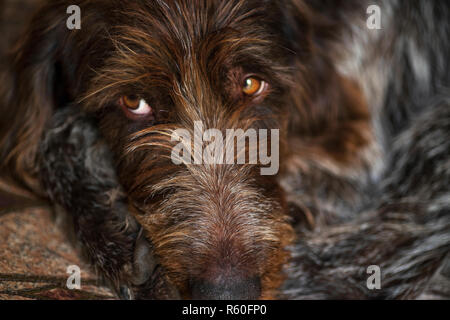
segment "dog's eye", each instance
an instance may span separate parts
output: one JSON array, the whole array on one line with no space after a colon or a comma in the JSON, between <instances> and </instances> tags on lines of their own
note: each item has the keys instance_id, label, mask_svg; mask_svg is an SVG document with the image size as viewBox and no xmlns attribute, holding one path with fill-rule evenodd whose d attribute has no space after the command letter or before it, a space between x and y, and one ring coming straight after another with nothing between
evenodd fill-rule
<instances>
[{"instance_id":1,"label":"dog's eye","mask_svg":"<svg viewBox=\"0 0 450 320\"><path fill-rule=\"evenodd\" d=\"M139 107L140 101L139 97L138 97L134 95L126 95L121 98L121 101L125 107L135 110L136 109Z\"/></svg>"},{"instance_id":2,"label":"dog's eye","mask_svg":"<svg viewBox=\"0 0 450 320\"><path fill-rule=\"evenodd\" d=\"M247 77L244 81L243 87L242 89L244 93L248 96L255 96L260 94L266 89L267 85L268 84L264 81L255 77L251 76L252 77Z\"/></svg>"},{"instance_id":3,"label":"dog's eye","mask_svg":"<svg viewBox=\"0 0 450 320\"><path fill-rule=\"evenodd\" d=\"M138 96L132 95L125 95L120 98L120 102L121 106L127 109L127 111L131 112L133 114L141 116L149 114L152 110L148 103L143 99L139 98Z\"/></svg>"}]
</instances>

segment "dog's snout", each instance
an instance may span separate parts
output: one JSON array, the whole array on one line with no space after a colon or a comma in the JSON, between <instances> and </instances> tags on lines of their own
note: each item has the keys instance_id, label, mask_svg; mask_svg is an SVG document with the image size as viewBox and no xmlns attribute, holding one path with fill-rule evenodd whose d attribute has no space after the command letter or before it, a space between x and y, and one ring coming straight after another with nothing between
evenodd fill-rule
<instances>
[{"instance_id":1,"label":"dog's snout","mask_svg":"<svg viewBox=\"0 0 450 320\"><path fill-rule=\"evenodd\" d=\"M192 286L192 298L202 300L254 300L259 298L261 294L261 282L259 277L244 278L238 277L226 277L215 281L200 279L193 281Z\"/></svg>"}]
</instances>

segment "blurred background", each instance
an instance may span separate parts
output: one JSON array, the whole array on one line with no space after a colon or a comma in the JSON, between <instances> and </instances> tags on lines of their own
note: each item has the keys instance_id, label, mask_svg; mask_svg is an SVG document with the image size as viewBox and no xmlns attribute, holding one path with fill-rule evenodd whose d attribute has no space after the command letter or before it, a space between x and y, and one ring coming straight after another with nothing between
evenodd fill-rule
<instances>
[{"instance_id":1,"label":"blurred background","mask_svg":"<svg viewBox=\"0 0 450 320\"><path fill-rule=\"evenodd\" d=\"M77 252L70 244L54 211L48 204L31 199L14 197L9 194L9 186L0 181L0 300L23 299L43 300L52 299L110 299L114 297L108 289L103 287L87 265L81 261ZM0 0L0 72L8 66L4 57L26 26L41 0ZM78 265L81 269L81 290L69 290L66 286L68 276L67 267L71 265Z\"/></svg>"},{"instance_id":2,"label":"blurred background","mask_svg":"<svg viewBox=\"0 0 450 320\"><path fill-rule=\"evenodd\" d=\"M0 55L2 58L13 42L19 35L28 20L41 0L0 0Z\"/></svg>"}]
</instances>

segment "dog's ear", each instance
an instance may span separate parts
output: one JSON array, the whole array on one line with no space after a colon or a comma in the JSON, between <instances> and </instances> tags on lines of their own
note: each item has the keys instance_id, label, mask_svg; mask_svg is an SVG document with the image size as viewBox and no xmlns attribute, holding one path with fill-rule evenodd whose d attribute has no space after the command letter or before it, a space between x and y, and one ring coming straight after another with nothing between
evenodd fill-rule
<instances>
[{"instance_id":1,"label":"dog's ear","mask_svg":"<svg viewBox=\"0 0 450 320\"><path fill-rule=\"evenodd\" d=\"M34 15L28 28L17 45L10 57L10 70L7 71L5 80L3 80L0 107L2 117L0 129L0 171L3 176L7 175L23 187L34 190L36 170L35 165L36 151L40 137L53 110L73 101L83 81L82 76L84 74L83 63L87 69L87 56L97 47L101 44L98 35L104 28L100 11L88 2L81 9L81 16L82 20L81 29L70 30L67 25L67 20L72 16L68 11L68 5L66 1L57 0L48 2Z\"/></svg>"},{"instance_id":2,"label":"dog's ear","mask_svg":"<svg viewBox=\"0 0 450 320\"><path fill-rule=\"evenodd\" d=\"M279 2L275 1L279 7L281 14L280 24L277 26L282 28L283 36L285 41L285 45L294 54L297 59L301 59L309 54L312 49L312 33L313 29L312 22L312 12L309 6L307 6L303 0L283 0Z\"/></svg>"}]
</instances>

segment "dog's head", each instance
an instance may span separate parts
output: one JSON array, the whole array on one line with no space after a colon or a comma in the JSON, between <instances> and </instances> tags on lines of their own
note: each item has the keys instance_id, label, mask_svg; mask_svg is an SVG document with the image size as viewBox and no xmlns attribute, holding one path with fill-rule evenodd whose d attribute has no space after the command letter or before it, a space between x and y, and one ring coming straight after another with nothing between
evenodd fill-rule
<instances>
[{"instance_id":1,"label":"dog's head","mask_svg":"<svg viewBox=\"0 0 450 320\"><path fill-rule=\"evenodd\" d=\"M130 210L144 227L169 278L185 298L271 298L282 281L282 268L289 258L285 248L292 240L292 229L288 222L285 199L277 180L277 168L268 175L261 174L268 163L263 161L261 155L279 151L279 160L292 151L287 145L290 130L317 135L330 118L357 119L366 115L351 108L341 111L347 104L348 94L331 88L330 79L338 83L328 63L315 57L308 10L301 1L244 0L165 0L147 1L125 0L79 1L82 19L80 30L69 30L66 25L68 1L51 1L34 20L16 58L15 90L9 95L19 97L17 110L10 120L10 129L18 138L7 137L4 142L17 141L8 150L17 172L32 166L35 147L51 111L70 103L76 103L98 120L100 131L114 153L120 180L129 196ZM227 142L237 141L250 133L256 133L256 139L247 136L248 143L230 149L237 152L230 157ZM308 95L313 89L334 101ZM219 138L223 138L225 153L220 153ZM315 109L306 109L318 101L322 104ZM244 154L244 164L238 162L238 154ZM279 130L279 135L271 135L273 129ZM226 135L235 129L233 137Z\"/></svg>"}]
</instances>

